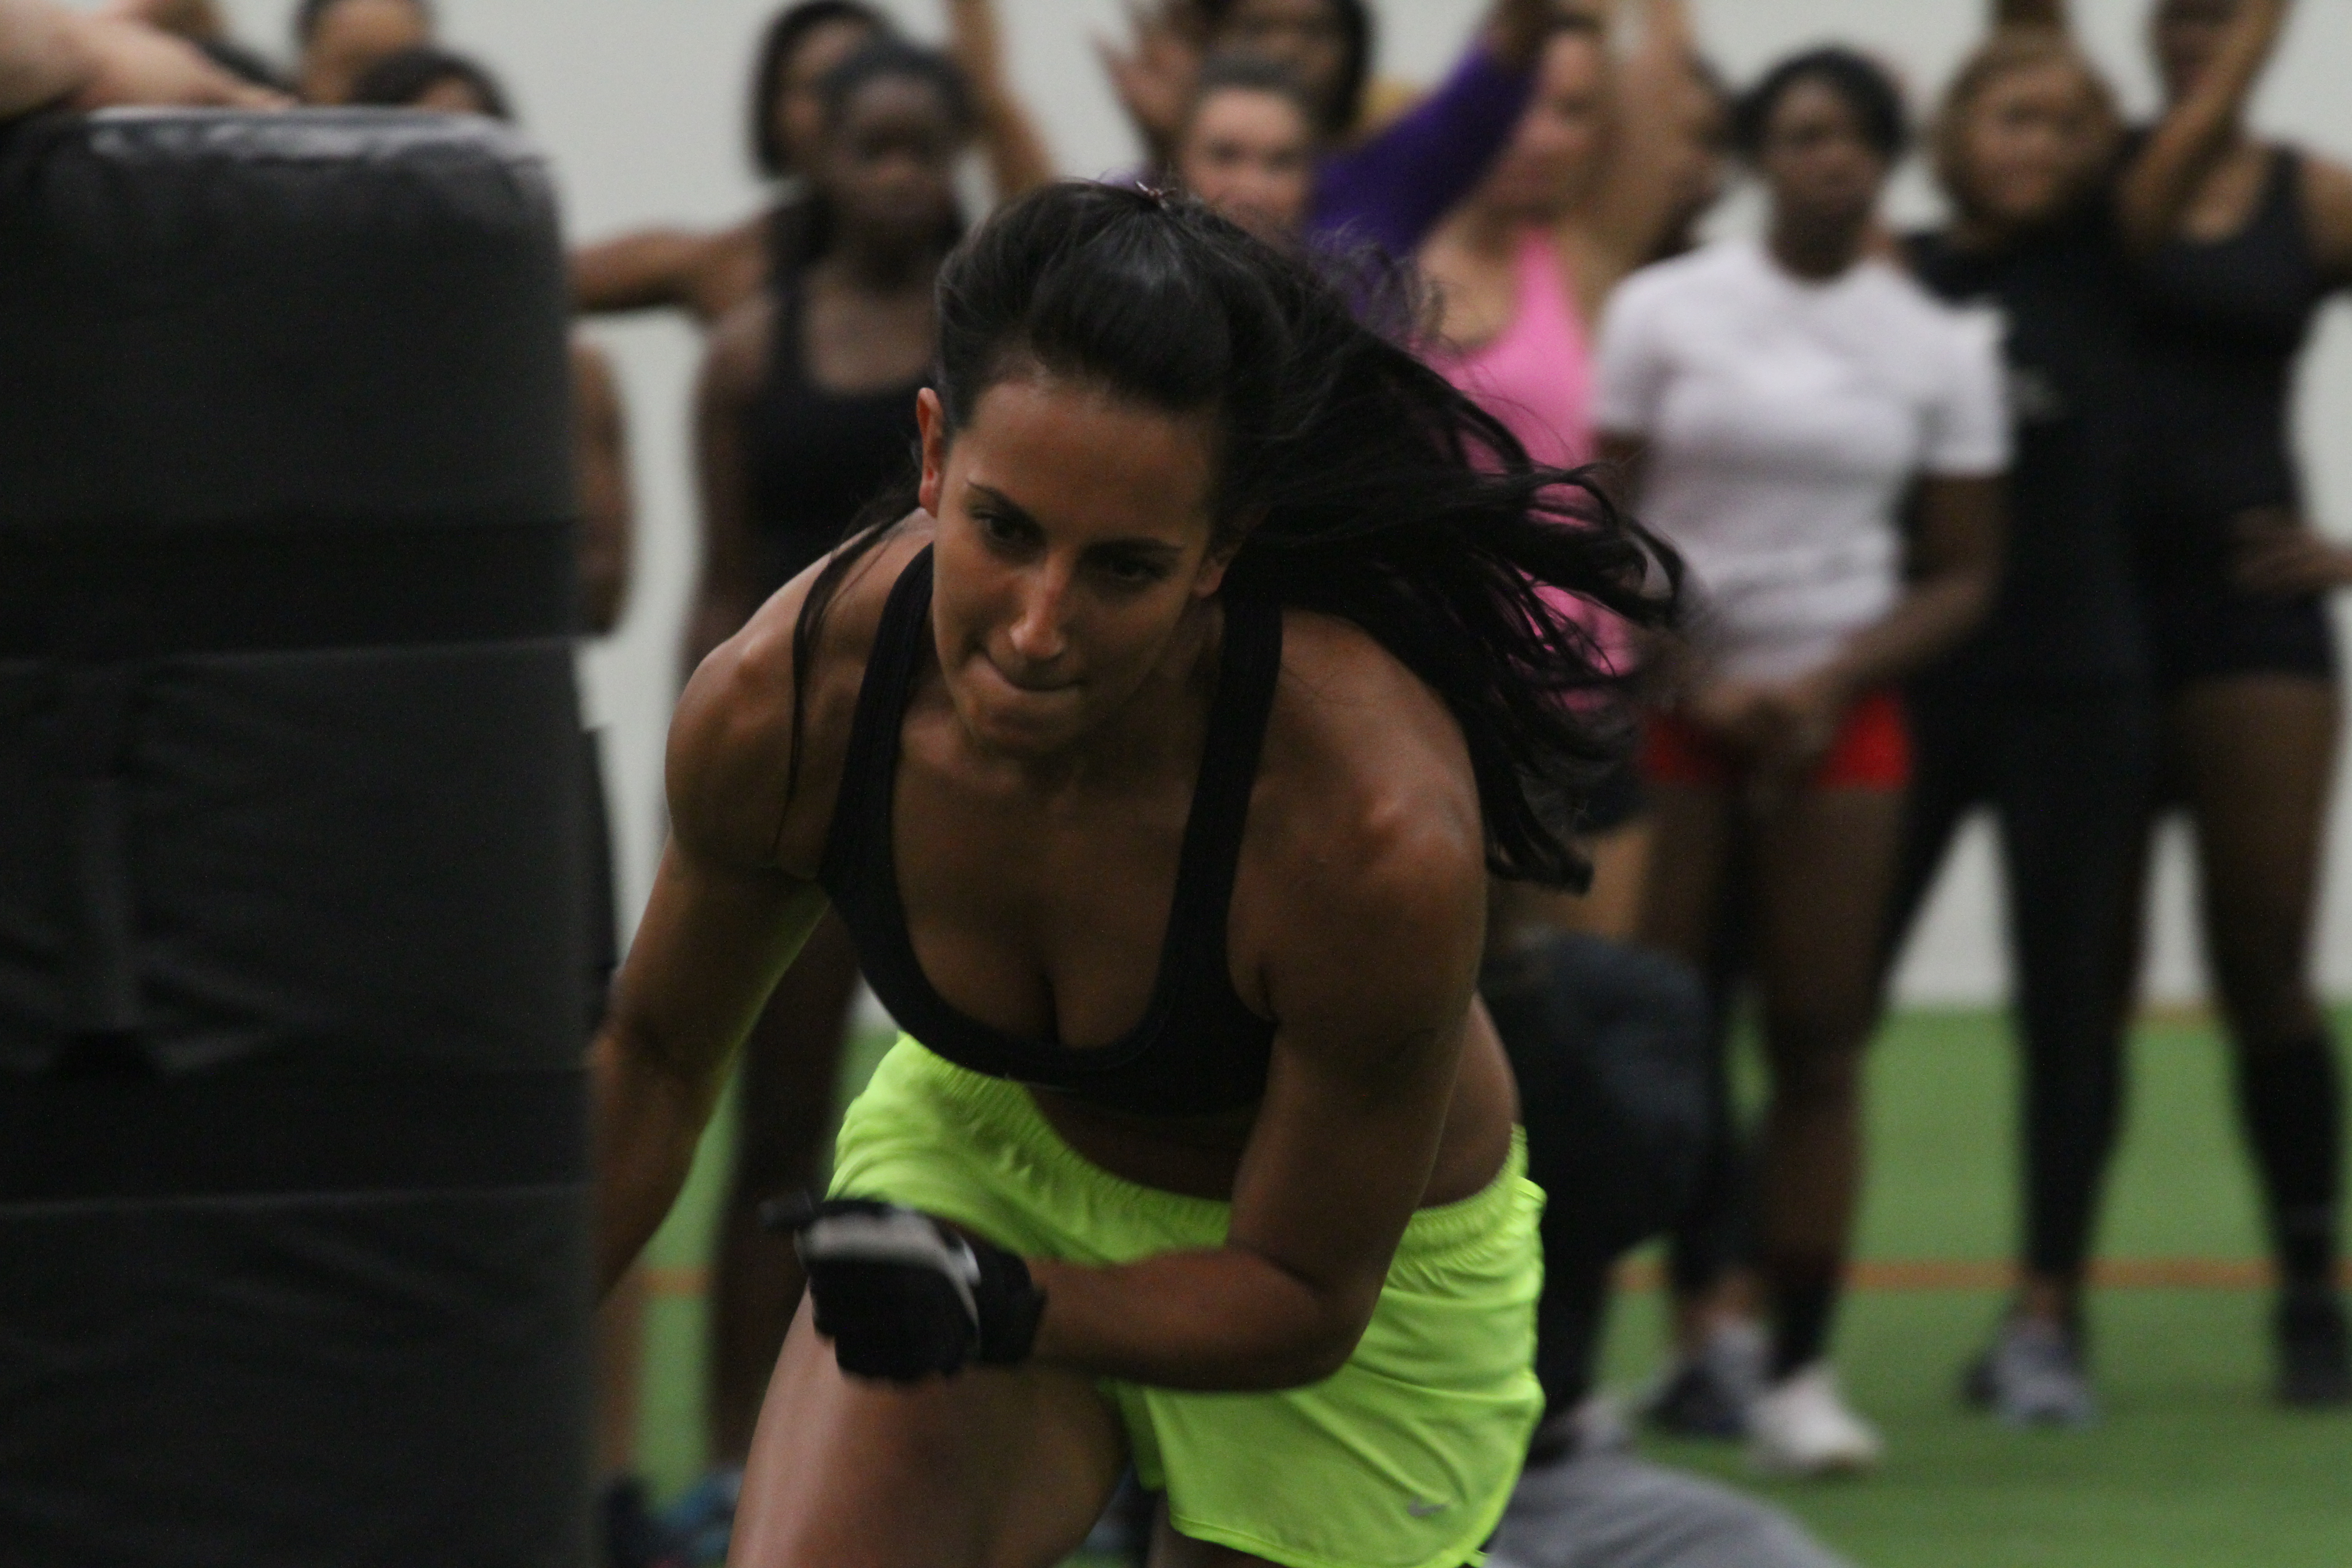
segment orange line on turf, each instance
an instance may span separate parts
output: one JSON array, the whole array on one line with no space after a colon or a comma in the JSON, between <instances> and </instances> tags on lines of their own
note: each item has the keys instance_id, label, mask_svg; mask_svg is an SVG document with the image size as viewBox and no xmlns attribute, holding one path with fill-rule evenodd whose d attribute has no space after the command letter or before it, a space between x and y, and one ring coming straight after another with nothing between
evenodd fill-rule
<instances>
[{"instance_id":1,"label":"orange line on turf","mask_svg":"<svg viewBox=\"0 0 2352 1568\"><path fill-rule=\"evenodd\" d=\"M2270 1287L2276 1276L2264 1260L2181 1257L2098 1259L2091 1267L2091 1285L2100 1289L2253 1289ZM2015 1285L2016 1272L2012 1264L1997 1260L1871 1259L1852 1263L1846 1279L1854 1289L1895 1291L2004 1289ZM1619 1270L1619 1287L1635 1290L1657 1289L1662 1282L1660 1267L1651 1260L1640 1260ZM2352 1287L2352 1264L2341 1271L2346 1283Z\"/></svg>"},{"instance_id":2,"label":"orange line on turf","mask_svg":"<svg viewBox=\"0 0 2352 1568\"><path fill-rule=\"evenodd\" d=\"M2093 1263L2093 1287L2112 1289L2260 1289L2274 1280L2271 1267L2263 1260L2182 1257L2101 1259ZM1994 1260L1872 1259L1852 1264L1847 1279L1851 1288L1863 1291L2004 1290L2015 1283L2013 1266ZM708 1293L710 1272L703 1267L650 1267L643 1272L649 1295L665 1299L695 1299ZM1630 1290L1655 1290L1663 1281L1657 1263L1641 1259L1619 1269L1619 1288ZM2343 1270L2346 1286L2352 1289L2352 1261Z\"/></svg>"}]
</instances>

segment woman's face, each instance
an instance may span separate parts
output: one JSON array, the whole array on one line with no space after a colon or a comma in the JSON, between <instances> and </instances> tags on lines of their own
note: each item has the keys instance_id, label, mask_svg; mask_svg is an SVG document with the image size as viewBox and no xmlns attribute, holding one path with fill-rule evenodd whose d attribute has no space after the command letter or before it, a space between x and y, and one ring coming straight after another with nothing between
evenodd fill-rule
<instances>
[{"instance_id":1,"label":"woman's face","mask_svg":"<svg viewBox=\"0 0 2352 1568\"><path fill-rule=\"evenodd\" d=\"M1218 212L1269 241L1287 242L1302 230L1312 187L1313 132L1298 103L1280 93L1252 89L1214 89L1196 106L1175 158L1176 174L1183 186Z\"/></svg>"},{"instance_id":2,"label":"woman's face","mask_svg":"<svg viewBox=\"0 0 2352 1568\"><path fill-rule=\"evenodd\" d=\"M1212 552L1213 432L1206 417L1172 416L1040 371L991 385L950 442L935 394L920 394L923 458L920 504L936 519L934 634L948 691L965 729L985 751L1027 760L1061 753L1099 730L1160 671L1188 617L1223 582L1223 556Z\"/></svg>"},{"instance_id":3,"label":"woman's face","mask_svg":"<svg viewBox=\"0 0 2352 1568\"><path fill-rule=\"evenodd\" d=\"M955 199L953 176L964 139L936 84L918 77L884 75L873 78L856 89L819 142L810 174L824 193L843 236L881 250L911 251L936 247L952 221Z\"/></svg>"},{"instance_id":4,"label":"woman's face","mask_svg":"<svg viewBox=\"0 0 2352 1568\"><path fill-rule=\"evenodd\" d=\"M1349 68L1349 32L1333 0L1235 0L1211 40L1213 52L1244 53L1283 64L1310 99L1334 119L1348 107L1339 102Z\"/></svg>"},{"instance_id":5,"label":"woman's face","mask_svg":"<svg viewBox=\"0 0 2352 1568\"><path fill-rule=\"evenodd\" d=\"M1508 211L1540 216L1557 212L1584 192L1607 140L1611 121L1610 86L1604 53L1598 37L1580 29L1555 34L1541 55L1535 92L1510 141L1487 176L1481 195L1486 202Z\"/></svg>"},{"instance_id":6,"label":"woman's face","mask_svg":"<svg viewBox=\"0 0 2352 1568\"><path fill-rule=\"evenodd\" d=\"M869 25L844 17L816 25L802 37L779 72L775 96L770 107L773 132L787 173L804 174L823 131L824 110L818 86L825 75L876 37Z\"/></svg>"},{"instance_id":7,"label":"woman's face","mask_svg":"<svg viewBox=\"0 0 2352 1568\"><path fill-rule=\"evenodd\" d=\"M1964 205L1977 216L2002 226L2023 226L2048 221L2068 208L2094 181L2106 156L2110 132L2091 83L2077 66L2053 60L2002 72L1983 85L1966 107L1958 131L1953 175Z\"/></svg>"},{"instance_id":8,"label":"woman's face","mask_svg":"<svg viewBox=\"0 0 2352 1568\"><path fill-rule=\"evenodd\" d=\"M299 95L308 103L327 105L346 103L357 79L374 64L394 54L430 42L431 31L425 14L410 0L340 0L320 15L303 47L298 76Z\"/></svg>"},{"instance_id":9,"label":"woman's face","mask_svg":"<svg viewBox=\"0 0 2352 1568\"><path fill-rule=\"evenodd\" d=\"M2168 101L2178 101L2188 95L2211 65L2238 11L2241 0L2158 0L2151 17L2151 38L2158 68Z\"/></svg>"},{"instance_id":10,"label":"woman's face","mask_svg":"<svg viewBox=\"0 0 2352 1568\"><path fill-rule=\"evenodd\" d=\"M1756 166L1770 192L1776 222L1814 231L1860 229L1871 216L1888 172L1887 162L1866 137L1861 117L1843 95L1819 79L1802 79L1782 90L1766 123Z\"/></svg>"}]
</instances>

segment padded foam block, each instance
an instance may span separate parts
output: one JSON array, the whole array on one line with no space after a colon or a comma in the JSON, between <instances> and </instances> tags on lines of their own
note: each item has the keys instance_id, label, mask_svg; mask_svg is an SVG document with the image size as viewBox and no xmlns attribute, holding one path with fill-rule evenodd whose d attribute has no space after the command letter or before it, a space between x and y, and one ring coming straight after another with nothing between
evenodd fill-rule
<instances>
[{"instance_id":1,"label":"padded foam block","mask_svg":"<svg viewBox=\"0 0 2352 1568\"><path fill-rule=\"evenodd\" d=\"M0 1564L576 1564L587 1559L584 780L572 667L573 501L562 258L546 168L511 132L476 119L355 110L258 115L144 111L35 118L0 133Z\"/></svg>"}]
</instances>

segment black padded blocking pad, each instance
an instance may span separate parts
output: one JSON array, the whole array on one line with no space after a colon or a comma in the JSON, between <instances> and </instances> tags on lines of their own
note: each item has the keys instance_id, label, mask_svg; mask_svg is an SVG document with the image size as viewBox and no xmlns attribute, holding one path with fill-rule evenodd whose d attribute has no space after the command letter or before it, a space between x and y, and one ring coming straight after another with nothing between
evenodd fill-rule
<instances>
[{"instance_id":1,"label":"black padded blocking pad","mask_svg":"<svg viewBox=\"0 0 2352 1568\"><path fill-rule=\"evenodd\" d=\"M37 119L0 132L0 1564L576 1564L587 1559L583 781L571 658L572 496L561 257L545 168L510 132L478 121L364 110L262 115L144 112Z\"/></svg>"}]
</instances>

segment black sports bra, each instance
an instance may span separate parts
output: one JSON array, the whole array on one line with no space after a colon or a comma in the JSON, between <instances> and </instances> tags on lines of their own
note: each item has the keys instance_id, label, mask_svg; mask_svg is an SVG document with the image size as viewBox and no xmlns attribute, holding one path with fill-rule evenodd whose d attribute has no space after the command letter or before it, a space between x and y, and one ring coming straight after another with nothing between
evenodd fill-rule
<instances>
[{"instance_id":1,"label":"black sports bra","mask_svg":"<svg viewBox=\"0 0 2352 1568\"><path fill-rule=\"evenodd\" d=\"M1227 940L1228 915L1242 840L1281 662L1282 613L1274 603L1228 596L1219 673L1153 991L1141 1021L1108 1046L1083 1049L1020 1038L968 1016L940 997L922 972L908 934L894 860L893 805L904 711L930 643L931 551L927 547L911 561L891 590L863 682L819 879L855 939L869 985L902 1028L932 1051L970 1070L1055 1090L1105 1108L1147 1115L1199 1115L1244 1108L1262 1098L1275 1026L1244 1005L1232 984Z\"/></svg>"}]
</instances>

